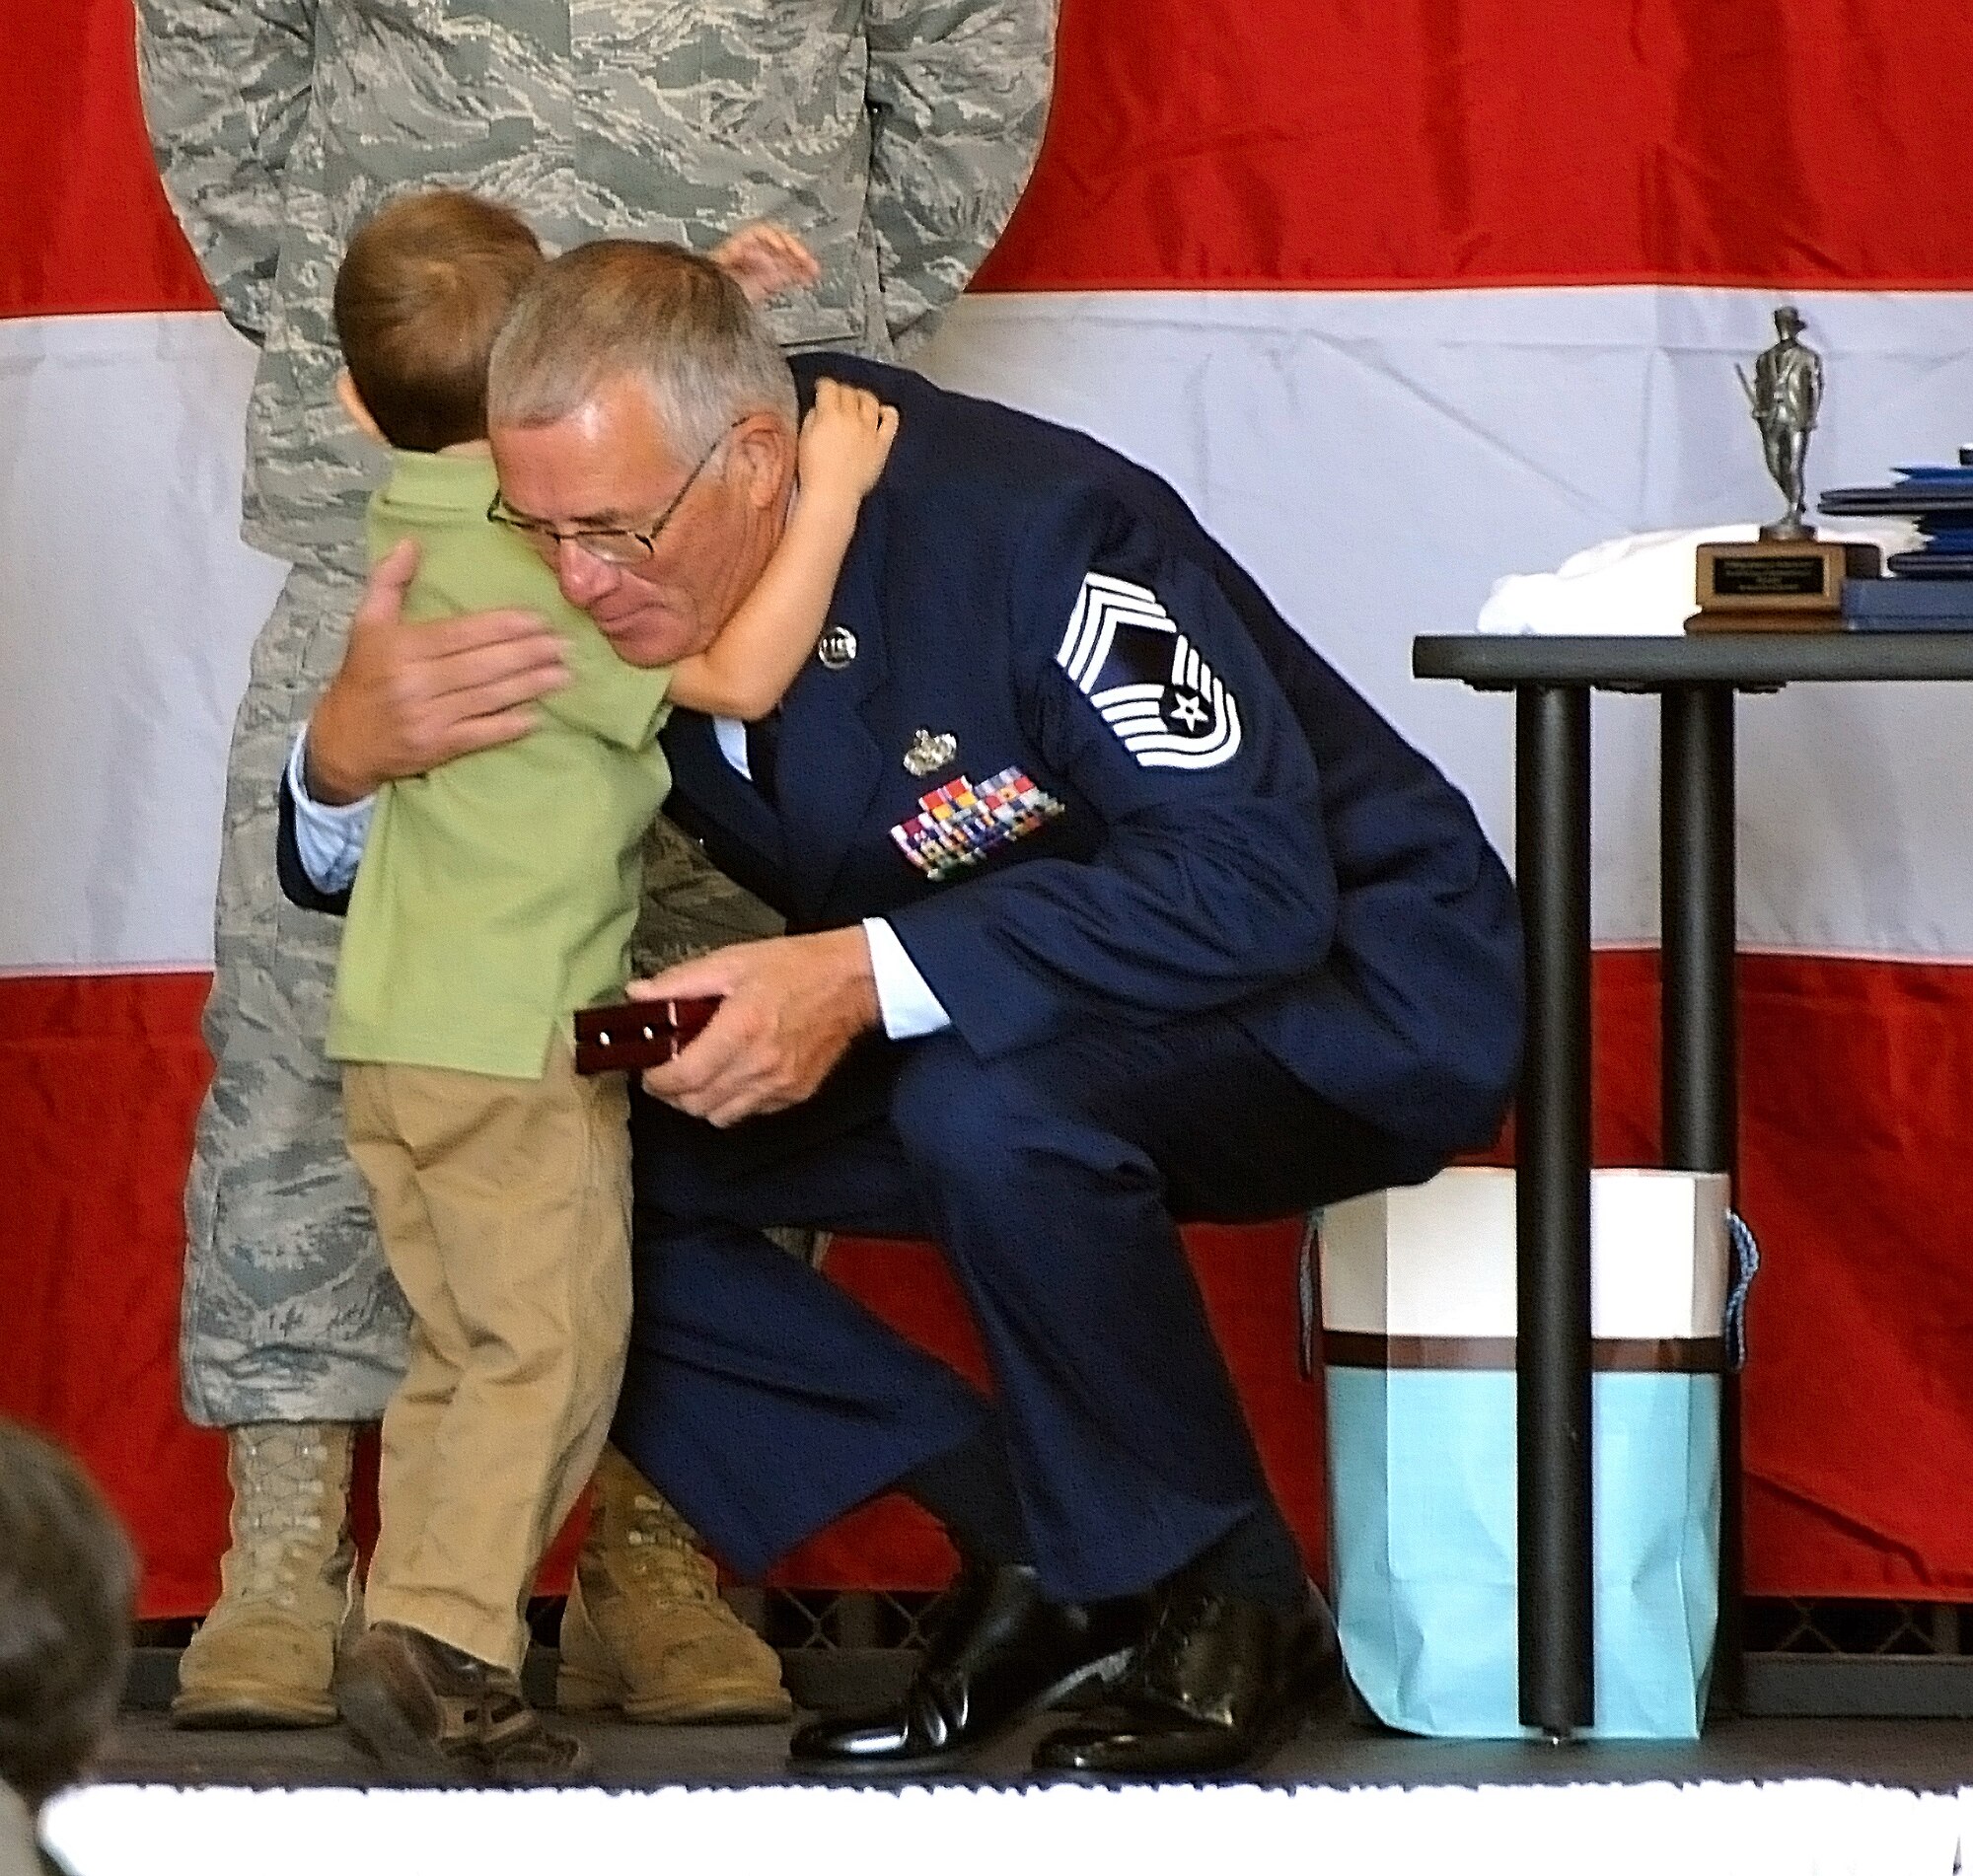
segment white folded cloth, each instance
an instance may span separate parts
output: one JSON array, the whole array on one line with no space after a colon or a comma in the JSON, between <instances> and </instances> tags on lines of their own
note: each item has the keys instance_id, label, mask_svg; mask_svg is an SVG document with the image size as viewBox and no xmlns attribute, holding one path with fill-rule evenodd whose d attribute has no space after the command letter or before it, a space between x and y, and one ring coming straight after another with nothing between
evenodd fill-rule
<instances>
[{"instance_id":1,"label":"white folded cloth","mask_svg":"<svg viewBox=\"0 0 1973 1876\"><path fill-rule=\"evenodd\" d=\"M1696 549L1701 543L1750 541L1758 537L1758 524L1746 523L1640 534L1602 542L1571 555L1555 572L1509 575L1496 581L1479 614L1478 629L1485 633L1554 635L1649 635L1681 633L1696 605L1695 582ZM1819 540L1876 542L1887 555L1918 547L1921 540L1912 524L1893 522L1818 530Z\"/></svg>"}]
</instances>

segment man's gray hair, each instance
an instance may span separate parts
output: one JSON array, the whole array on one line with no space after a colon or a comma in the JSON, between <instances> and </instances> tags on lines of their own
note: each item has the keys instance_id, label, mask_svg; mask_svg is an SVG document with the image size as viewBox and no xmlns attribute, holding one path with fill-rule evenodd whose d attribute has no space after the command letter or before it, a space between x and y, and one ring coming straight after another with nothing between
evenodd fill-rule
<instances>
[{"instance_id":1,"label":"man's gray hair","mask_svg":"<svg viewBox=\"0 0 1973 1876\"><path fill-rule=\"evenodd\" d=\"M671 244L609 239L575 248L545 266L519 294L490 355L487 408L489 427L532 427L556 422L582 407L606 382L625 376L641 379L651 393L668 447L685 462L704 457L737 419L769 411L796 427L799 415L793 381L784 359L735 281L714 263Z\"/></svg>"}]
</instances>

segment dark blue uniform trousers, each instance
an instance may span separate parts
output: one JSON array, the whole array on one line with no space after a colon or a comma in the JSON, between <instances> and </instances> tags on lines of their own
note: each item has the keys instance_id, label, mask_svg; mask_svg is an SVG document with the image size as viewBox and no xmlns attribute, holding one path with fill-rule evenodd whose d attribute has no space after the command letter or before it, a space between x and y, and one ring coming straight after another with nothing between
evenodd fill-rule
<instances>
[{"instance_id":1,"label":"dark blue uniform trousers","mask_svg":"<svg viewBox=\"0 0 1973 1876\"><path fill-rule=\"evenodd\" d=\"M1220 1013L1142 1027L1117 1021L988 1062L950 1033L905 1044L863 1043L802 1107L720 1131L638 1095L633 1099L635 1320L615 1438L737 1571L753 1576L837 1516L986 1428L1001 1438L1035 1566L1049 1595L1076 1601L1138 1591L1165 1577L1268 1501L1260 1464L1178 1237L1175 1221L1266 1219L1431 1174L1438 1162L1320 1101ZM944 1250L975 1317L994 1376L991 1402L760 1232L791 1222L850 1233L931 1238ZM1292 1299L1282 1296L1282 1335L1294 1335Z\"/></svg>"}]
</instances>

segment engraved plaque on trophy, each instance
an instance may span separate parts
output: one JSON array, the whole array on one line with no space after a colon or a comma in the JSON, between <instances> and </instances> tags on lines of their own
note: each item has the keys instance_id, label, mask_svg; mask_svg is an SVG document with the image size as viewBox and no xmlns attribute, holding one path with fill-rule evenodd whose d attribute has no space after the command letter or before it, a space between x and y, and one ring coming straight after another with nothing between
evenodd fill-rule
<instances>
[{"instance_id":1,"label":"engraved plaque on trophy","mask_svg":"<svg viewBox=\"0 0 1973 1876\"><path fill-rule=\"evenodd\" d=\"M1749 542L1703 543L1697 550L1696 597L1700 612L1686 621L1688 631L1804 630L1841 629L1842 581L1876 577L1880 571L1878 547L1870 543L1816 541L1781 541L1764 539Z\"/></svg>"},{"instance_id":2,"label":"engraved plaque on trophy","mask_svg":"<svg viewBox=\"0 0 1973 1876\"><path fill-rule=\"evenodd\" d=\"M1789 506L1781 520L1762 526L1754 542L1706 542L1697 549L1696 596L1699 611L1687 620L1687 631L1840 630L1843 580L1875 577L1879 571L1879 551L1873 544L1820 541L1805 521L1805 460L1809 437L1816 424L1824 386L1821 357L1799 339L1805 324L1795 307L1784 306L1775 311L1776 341L1757 357L1751 380L1735 367L1762 443L1767 468Z\"/></svg>"}]
</instances>

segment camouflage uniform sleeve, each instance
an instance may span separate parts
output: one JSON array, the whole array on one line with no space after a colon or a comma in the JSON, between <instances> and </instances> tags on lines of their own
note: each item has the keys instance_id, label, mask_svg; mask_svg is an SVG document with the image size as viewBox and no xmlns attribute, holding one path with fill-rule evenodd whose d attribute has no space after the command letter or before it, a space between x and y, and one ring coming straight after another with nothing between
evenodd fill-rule
<instances>
[{"instance_id":1,"label":"camouflage uniform sleeve","mask_svg":"<svg viewBox=\"0 0 1973 1876\"><path fill-rule=\"evenodd\" d=\"M229 321L257 343L264 335L280 239L282 168L307 110L312 76L315 0L137 0L139 67L151 140L168 194Z\"/></svg>"},{"instance_id":2,"label":"camouflage uniform sleeve","mask_svg":"<svg viewBox=\"0 0 1973 1876\"><path fill-rule=\"evenodd\" d=\"M869 58L866 92L873 127L868 206L877 242L886 323L901 356L928 337L945 306L961 291L1003 228L1034 164L1045 121L1052 76L1056 0L867 0L865 28Z\"/></svg>"}]
</instances>

